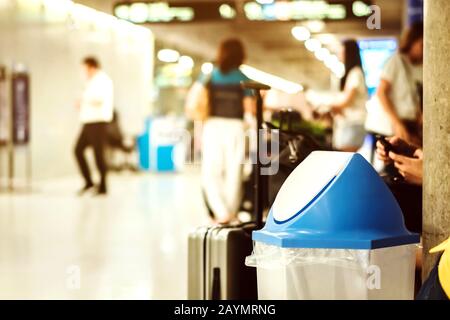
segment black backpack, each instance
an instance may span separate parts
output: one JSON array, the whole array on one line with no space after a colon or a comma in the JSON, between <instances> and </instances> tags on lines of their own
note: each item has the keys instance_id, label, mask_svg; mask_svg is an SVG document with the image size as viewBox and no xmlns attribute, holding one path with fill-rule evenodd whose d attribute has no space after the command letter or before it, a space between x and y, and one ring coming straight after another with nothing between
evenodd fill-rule
<instances>
[{"instance_id":1,"label":"black backpack","mask_svg":"<svg viewBox=\"0 0 450 320\"><path fill-rule=\"evenodd\" d=\"M331 150L331 145L325 143L326 139L322 134L318 136L314 131L308 129L308 126L303 125L305 122L297 111L287 110L283 110L274 114L277 125L270 123L266 123L269 129L279 129L279 154L272 157L272 162L277 163L279 169L275 175L268 175L268 205L271 207L279 190L284 182L291 173L311 152L321 150Z\"/></svg>"}]
</instances>

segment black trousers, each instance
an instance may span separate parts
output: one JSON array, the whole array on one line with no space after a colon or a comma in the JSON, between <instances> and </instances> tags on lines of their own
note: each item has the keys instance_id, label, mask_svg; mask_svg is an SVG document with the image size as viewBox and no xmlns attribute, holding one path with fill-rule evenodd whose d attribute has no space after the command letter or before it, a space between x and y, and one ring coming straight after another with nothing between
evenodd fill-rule
<instances>
[{"instance_id":1,"label":"black trousers","mask_svg":"<svg viewBox=\"0 0 450 320\"><path fill-rule=\"evenodd\" d=\"M104 150L106 143L106 138L107 123L103 122L99 122L97 123L92 123L84 124L76 144L75 151L76 159L82 175L87 186L93 185L90 170L85 157L85 151L89 146L93 147L96 165L100 174L100 178L99 191L106 191L106 184L107 166L105 161Z\"/></svg>"}]
</instances>

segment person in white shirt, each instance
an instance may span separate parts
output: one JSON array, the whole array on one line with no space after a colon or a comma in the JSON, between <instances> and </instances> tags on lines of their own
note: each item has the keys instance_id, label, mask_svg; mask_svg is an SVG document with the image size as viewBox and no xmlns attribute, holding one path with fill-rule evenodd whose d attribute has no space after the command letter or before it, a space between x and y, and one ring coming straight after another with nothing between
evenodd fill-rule
<instances>
[{"instance_id":1,"label":"person in white shirt","mask_svg":"<svg viewBox=\"0 0 450 320\"><path fill-rule=\"evenodd\" d=\"M343 42L342 59L345 65L345 74L341 81L341 93L337 102L331 106L331 112L334 121L333 130L333 147L339 151L355 152L362 146L366 133L364 126L366 115L366 110L365 106L368 96L358 45L355 40L347 40Z\"/></svg>"},{"instance_id":2,"label":"person in white shirt","mask_svg":"<svg viewBox=\"0 0 450 320\"><path fill-rule=\"evenodd\" d=\"M386 63L382 72L381 79L377 92L377 96L392 125L393 133L400 138L410 143L421 144L422 128L421 130L422 113L421 106L422 102L423 62L423 23L415 23L404 34L400 45L399 52L395 53Z\"/></svg>"},{"instance_id":3,"label":"person in white shirt","mask_svg":"<svg viewBox=\"0 0 450 320\"><path fill-rule=\"evenodd\" d=\"M83 61L83 65L87 80L79 105L80 116L80 120L82 124L82 129L76 144L75 151L76 159L85 183L84 187L79 192L80 195L89 190L95 187L91 177L90 171L84 153L87 147L91 146L94 149L95 161L100 174L100 182L95 192L99 195L107 194L107 186L106 182L107 168L104 156L104 147L106 143L106 135L107 125L113 120L113 85L112 81L107 74L100 69L100 65L97 59L93 57L86 57Z\"/></svg>"}]
</instances>

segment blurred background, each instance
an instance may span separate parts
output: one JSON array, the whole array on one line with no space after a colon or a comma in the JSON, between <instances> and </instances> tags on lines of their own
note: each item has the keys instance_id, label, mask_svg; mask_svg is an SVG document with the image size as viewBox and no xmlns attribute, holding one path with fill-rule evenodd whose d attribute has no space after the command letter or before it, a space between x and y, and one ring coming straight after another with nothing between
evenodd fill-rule
<instances>
[{"instance_id":1,"label":"blurred background","mask_svg":"<svg viewBox=\"0 0 450 320\"><path fill-rule=\"evenodd\" d=\"M313 121L314 110L333 101L345 71L340 52L342 41L351 38L358 41L369 99L374 95L386 60L397 50L401 31L412 22L422 20L422 2L411 0L299 0L295 1L253 0L175 0L167 1L67 0L0 0L0 247L0 298L186 298L187 274L187 234L192 228L210 222L201 192L199 164L191 161L200 148L193 122L186 118L184 109L187 92L199 77L212 72L217 49L222 40L231 37L239 38L245 46L247 58L240 70L249 78L269 85L273 88L265 94L266 119L282 108L296 110L305 120ZM82 185L73 151L80 128L76 103L83 91L84 79L82 61L85 56L95 56L114 84L115 141L106 148L110 187L106 197L77 197L76 190ZM368 20L373 15L372 4L380 8L379 29ZM369 140L359 151L368 159L372 158L373 146ZM323 130L332 127L325 118L318 122ZM10 107L19 101L17 115ZM15 87L17 77L27 80ZM88 158L94 168L93 157L89 150ZM74 277L82 282L71 285Z\"/></svg>"}]
</instances>

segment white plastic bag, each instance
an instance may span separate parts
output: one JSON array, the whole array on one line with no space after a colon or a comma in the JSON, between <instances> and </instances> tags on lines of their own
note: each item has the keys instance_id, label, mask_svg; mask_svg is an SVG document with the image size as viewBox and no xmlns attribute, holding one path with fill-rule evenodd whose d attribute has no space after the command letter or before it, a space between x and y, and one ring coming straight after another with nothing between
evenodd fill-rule
<instances>
[{"instance_id":1,"label":"white plastic bag","mask_svg":"<svg viewBox=\"0 0 450 320\"><path fill-rule=\"evenodd\" d=\"M362 249L288 248L283 248L255 241L253 253L246 260L246 266L257 267L258 298L263 300L284 299L360 299L364 300L369 299L414 299L414 278L416 247L414 244L368 250Z\"/></svg>"}]
</instances>

